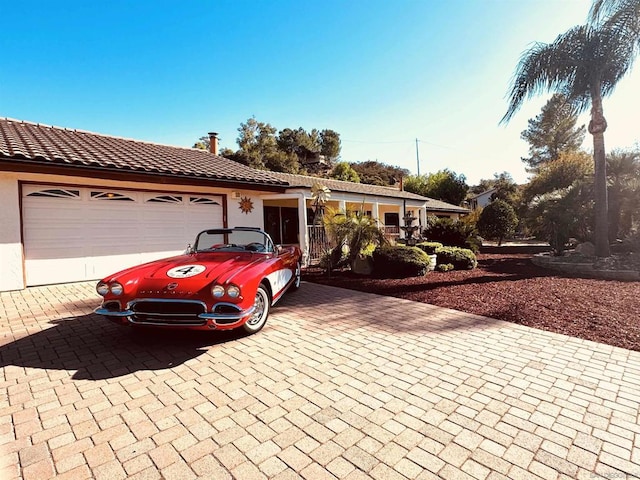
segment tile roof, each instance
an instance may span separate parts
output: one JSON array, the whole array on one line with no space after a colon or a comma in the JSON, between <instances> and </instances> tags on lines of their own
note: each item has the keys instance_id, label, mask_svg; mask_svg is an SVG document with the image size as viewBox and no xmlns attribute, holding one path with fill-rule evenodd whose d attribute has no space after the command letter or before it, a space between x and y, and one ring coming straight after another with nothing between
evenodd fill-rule
<instances>
[{"instance_id":1,"label":"tile roof","mask_svg":"<svg viewBox=\"0 0 640 480\"><path fill-rule=\"evenodd\" d=\"M286 181L273 176L269 172L257 170L209 152L192 148L169 146L93 133L84 131L48 126L0 117L0 162L4 160L53 165L60 165L97 168L102 170L123 171L134 173L164 175L174 177L192 177L214 181L279 186L286 186Z\"/></svg>"},{"instance_id":2,"label":"tile roof","mask_svg":"<svg viewBox=\"0 0 640 480\"><path fill-rule=\"evenodd\" d=\"M462 213L469 213L468 209L451 204L438 200L405 191L398 190L398 188L373 185L316 177L276 172L270 172L270 174L290 184L290 188L297 187L311 188L316 183L320 183L333 191L398 198L426 202L426 206L427 210L436 211L442 211Z\"/></svg>"}]
</instances>

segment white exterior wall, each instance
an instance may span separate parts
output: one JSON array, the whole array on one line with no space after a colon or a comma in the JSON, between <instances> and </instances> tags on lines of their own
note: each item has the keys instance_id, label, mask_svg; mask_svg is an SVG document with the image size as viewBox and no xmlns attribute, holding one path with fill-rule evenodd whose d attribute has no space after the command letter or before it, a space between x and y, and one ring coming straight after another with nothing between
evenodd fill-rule
<instances>
[{"instance_id":1,"label":"white exterior wall","mask_svg":"<svg viewBox=\"0 0 640 480\"><path fill-rule=\"evenodd\" d=\"M240 191L241 198L247 197L253 202L253 210L248 213L243 213L239 207L240 198L231 198L230 193L227 197L227 225L230 227L242 226L243 227L255 227L264 228L263 201L257 192L250 192Z\"/></svg>"},{"instance_id":2,"label":"white exterior wall","mask_svg":"<svg viewBox=\"0 0 640 480\"><path fill-rule=\"evenodd\" d=\"M20 210L18 180L13 176L0 173L0 217L0 291L20 290L24 288L23 253L21 240Z\"/></svg>"},{"instance_id":3,"label":"white exterior wall","mask_svg":"<svg viewBox=\"0 0 640 480\"><path fill-rule=\"evenodd\" d=\"M92 186L119 189L142 190L161 192L177 192L225 195L227 202L227 225L231 227L236 226L264 227L263 210L263 203L259 192L255 191L197 186L161 184L141 182L131 182L70 176L6 172L0 171L0 241L0 291L20 290L25 288L25 276L23 254L23 247L21 239L21 219L19 181L42 184L81 186ZM239 208L239 199L230 198L232 191L239 191L242 197L249 197L253 202L253 211L245 215ZM203 229L208 227L203 224Z\"/></svg>"}]
</instances>

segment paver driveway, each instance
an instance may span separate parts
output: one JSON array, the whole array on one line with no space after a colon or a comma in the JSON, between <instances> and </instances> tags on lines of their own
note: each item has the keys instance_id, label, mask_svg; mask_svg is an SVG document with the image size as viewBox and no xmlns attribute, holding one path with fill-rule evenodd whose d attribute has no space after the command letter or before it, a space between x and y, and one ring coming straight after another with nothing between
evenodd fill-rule
<instances>
[{"instance_id":1,"label":"paver driveway","mask_svg":"<svg viewBox=\"0 0 640 480\"><path fill-rule=\"evenodd\" d=\"M267 327L257 335L243 338L235 334L155 334L143 339L90 313L97 301L92 284L85 283L0 294L1 345L0 477L34 479L58 478L285 479L508 478L640 478L640 428L639 423L640 357L638 353L423 304L310 284L285 298L273 312Z\"/></svg>"}]
</instances>

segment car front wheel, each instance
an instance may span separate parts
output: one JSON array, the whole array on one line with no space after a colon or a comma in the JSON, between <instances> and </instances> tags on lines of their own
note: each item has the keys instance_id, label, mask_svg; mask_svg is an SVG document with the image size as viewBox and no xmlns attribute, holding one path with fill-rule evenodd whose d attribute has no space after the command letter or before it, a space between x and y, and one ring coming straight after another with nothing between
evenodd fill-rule
<instances>
[{"instance_id":1,"label":"car front wheel","mask_svg":"<svg viewBox=\"0 0 640 480\"><path fill-rule=\"evenodd\" d=\"M258 288L255 298L254 305L255 311L243 326L244 329L247 333L252 334L257 332L263 328L266 323L269 314L271 301L269 293L264 285L262 283Z\"/></svg>"}]
</instances>

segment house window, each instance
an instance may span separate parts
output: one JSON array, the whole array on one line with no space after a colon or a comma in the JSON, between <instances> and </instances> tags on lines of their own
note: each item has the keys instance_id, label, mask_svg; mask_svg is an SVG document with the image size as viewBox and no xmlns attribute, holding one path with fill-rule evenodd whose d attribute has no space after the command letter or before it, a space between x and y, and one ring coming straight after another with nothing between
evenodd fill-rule
<instances>
[{"instance_id":1,"label":"house window","mask_svg":"<svg viewBox=\"0 0 640 480\"><path fill-rule=\"evenodd\" d=\"M146 200L146 202L151 203L182 203L182 196L162 195L161 196L157 196Z\"/></svg>"},{"instance_id":2,"label":"house window","mask_svg":"<svg viewBox=\"0 0 640 480\"><path fill-rule=\"evenodd\" d=\"M92 191L90 195L91 199L94 200L120 201L136 201L130 197L120 193L114 192L108 192Z\"/></svg>"},{"instance_id":3,"label":"house window","mask_svg":"<svg viewBox=\"0 0 640 480\"><path fill-rule=\"evenodd\" d=\"M396 212L385 212L384 217L384 222L385 226L394 226L399 227L400 224L399 219L399 214Z\"/></svg>"},{"instance_id":4,"label":"house window","mask_svg":"<svg viewBox=\"0 0 640 480\"><path fill-rule=\"evenodd\" d=\"M210 198L204 197L190 197L190 204L195 204L216 205L220 205L220 203Z\"/></svg>"},{"instance_id":5,"label":"house window","mask_svg":"<svg viewBox=\"0 0 640 480\"><path fill-rule=\"evenodd\" d=\"M26 195L28 196L37 197L62 198L80 199L80 194L79 190L74 190L52 189L33 192Z\"/></svg>"}]
</instances>

